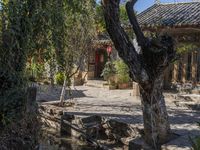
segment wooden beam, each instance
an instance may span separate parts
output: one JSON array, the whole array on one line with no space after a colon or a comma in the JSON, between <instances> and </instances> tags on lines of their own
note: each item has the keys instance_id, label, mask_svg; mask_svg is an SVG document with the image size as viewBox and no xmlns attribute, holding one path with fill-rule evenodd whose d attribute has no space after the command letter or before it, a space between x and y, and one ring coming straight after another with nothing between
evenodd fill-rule
<instances>
[{"instance_id":1,"label":"wooden beam","mask_svg":"<svg viewBox=\"0 0 200 150\"><path fill-rule=\"evenodd\" d=\"M197 72L198 62L197 53L198 55L197 51L193 51L195 52L192 52L192 63L191 61L192 66L191 64L192 70L191 68L192 72L192 80L195 85L197 81Z\"/></svg>"},{"instance_id":2,"label":"wooden beam","mask_svg":"<svg viewBox=\"0 0 200 150\"><path fill-rule=\"evenodd\" d=\"M183 62L182 71L182 82L185 83L187 79L187 72L188 58L188 54L184 54L182 64Z\"/></svg>"},{"instance_id":3,"label":"wooden beam","mask_svg":"<svg viewBox=\"0 0 200 150\"><path fill-rule=\"evenodd\" d=\"M179 62L178 62L173 65L173 69L172 82L175 83L178 81L178 70Z\"/></svg>"}]
</instances>

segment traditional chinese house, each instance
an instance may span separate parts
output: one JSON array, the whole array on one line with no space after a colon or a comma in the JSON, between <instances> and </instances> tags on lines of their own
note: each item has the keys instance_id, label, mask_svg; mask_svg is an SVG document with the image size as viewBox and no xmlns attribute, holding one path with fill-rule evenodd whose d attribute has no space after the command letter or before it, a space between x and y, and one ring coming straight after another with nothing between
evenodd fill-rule
<instances>
[{"instance_id":1,"label":"traditional chinese house","mask_svg":"<svg viewBox=\"0 0 200 150\"><path fill-rule=\"evenodd\" d=\"M181 58L177 61L172 64L166 71L165 76L165 85L169 85L172 83L182 82L181 83L191 82L195 83L200 82L200 2L175 3L164 4L157 1L154 5L142 12L137 16L139 23L145 33L149 34L153 33L166 34L166 33L174 37L176 44L177 50L181 52ZM109 48L112 43L109 38L110 37L103 35L105 36L99 36L98 40L94 41L93 51L91 53L89 58L88 69L88 79L98 79L101 77L101 73L108 58L108 55L111 51L113 59L117 57L117 53L114 49L109 52Z\"/></svg>"},{"instance_id":2,"label":"traditional chinese house","mask_svg":"<svg viewBox=\"0 0 200 150\"><path fill-rule=\"evenodd\" d=\"M174 64L170 66L166 72L165 77L165 84L176 82L184 83L189 82L195 83L200 82L200 2L175 3L162 4L158 1L155 2L157 3L152 6L138 15L138 20L143 30L147 32L155 32L161 34L166 33L174 37L176 44L177 51L180 51L181 57L179 61L174 62Z\"/></svg>"},{"instance_id":3,"label":"traditional chinese house","mask_svg":"<svg viewBox=\"0 0 200 150\"><path fill-rule=\"evenodd\" d=\"M102 77L101 75L104 68L105 64L107 61L110 54L112 58L117 56L117 52L112 48L112 43L109 37L106 34L102 34L98 36L97 40L93 41L93 47L88 59L88 72L87 79L101 79Z\"/></svg>"}]
</instances>

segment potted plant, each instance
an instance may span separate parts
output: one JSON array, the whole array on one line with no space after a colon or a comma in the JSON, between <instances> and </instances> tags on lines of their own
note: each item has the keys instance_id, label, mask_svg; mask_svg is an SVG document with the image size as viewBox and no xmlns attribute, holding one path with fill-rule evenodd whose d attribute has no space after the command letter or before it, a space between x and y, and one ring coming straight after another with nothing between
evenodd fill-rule
<instances>
[{"instance_id":1,"label":"potted plant","mask_svg":"<svg viewBox=\"0 0 200 150\"><path fill-rule=\"evenodd\" d=\"M129 70L127 65L121 60L117 60L116 62L115 60L116 75L117 79L116 83L117 82L119 90L120 89L126 89L130 87L131 80L129 76Z\"/></svg>"},{"instance_id":2,"label":"potted plant","mask_svg":"<svg viewBox=\"0 0 200 150\"><path fill-rule=\"evenodd\" d=\"M115 71L114 64L110 61L108 61L105 65L105 66L102 72L101 76L103 76L104 80L108 81L108 83L111 83L112 82L115 75Z\"/></svg>"},{"instance_id":3,"label":"potted plant","mask_svg":"<svg viewBox=\"0 0 200 150\"><path fill-rule=\"evenodd\" d=\"M105 66L102 72L101 77L102 75L105 81L106 79L107 83L108 81L109 89L116 89L117 87L116 82L115 84L116 72L115 67L113 63L110 61L108 61L105 65Z\"/></svg>"}]
</instances>

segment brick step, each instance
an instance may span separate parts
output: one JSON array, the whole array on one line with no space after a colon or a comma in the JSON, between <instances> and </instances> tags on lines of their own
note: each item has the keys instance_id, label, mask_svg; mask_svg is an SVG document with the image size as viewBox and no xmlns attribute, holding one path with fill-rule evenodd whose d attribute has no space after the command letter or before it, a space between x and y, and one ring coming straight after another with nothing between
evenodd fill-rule
<instances>
[{"instance_id":1,"label":"brick step","mask_svg":"<svg viewBox=\"0 0 200 150\"><path fill-rule=\"evenodd\" d=\"M99 80L88 80L85 84L86 86L97 87L101 88L105 87L105 84L107 84L107 81Z\"/></svg>"}]
</instances>

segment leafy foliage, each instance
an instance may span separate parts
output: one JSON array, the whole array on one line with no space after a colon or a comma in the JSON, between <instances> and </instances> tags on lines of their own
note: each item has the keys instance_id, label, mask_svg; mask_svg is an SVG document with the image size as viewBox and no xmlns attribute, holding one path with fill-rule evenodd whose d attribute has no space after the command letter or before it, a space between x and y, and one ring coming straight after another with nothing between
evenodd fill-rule
<instances>
[{"instance_id":1,"label":"leafy foliage","mask_svg":"<svg viewBox=\"0 0 200 150\"><path fill-rule=\"evenodd\" d=\"M119 59L121 60L117 60L113 62L108 61L105 65L105 66L101 75L103 76L105 80L108 80L112 78L112 77L116 78L114 79L115 81L113 82L122 83L126 83L130 82L131 78L130 80L129 73L129 69L127 65L122 61L124 60Z\"/></svg>"},{"instance_id":2,"label":"leafy foliage","mask_svg":"<svg viewBox=\"0 0 200 150\"><path fill-rule=\"evenodd\" d=\"M44 70L44 63L54 64L56 58L60 70L64 71L69 78L76 64L82 63L82 58L88 53L84 50L88 50L94 33L94 19L94 0L73 0L75 1L67 0L62 1L56 0L3 0L1 6L2 6L1 17L0 51L0 105L0 112L2 111L7 112L19 107L23 108L22 104L25 105L25 97L27 84L26 76L27 68L30 74L33 72L37 78L41 78ZM25 67L27 63L29 67ZM5 107L9 110L4 110Z\"/></svg>"},{"instance_id":3,"label":"leafy foliage","mask_svg":"<svg viewBox=\"0 0 200 150\"><path fill-rule=\"evenodd\" d=\"M120 19L123 24L127 24L129 19L128 18L127 12L124 4L121 4L120 7Z\"/></svg>"},{"instance_id":4,"label":"leafy foliage","mask_svg":"<svg viewBox=\"0 0 200 150\"><path fill-rule=\"evenodd\" d=\"M95 22L97 30L99 33L105 32L106 26L105 27L105 22L103 16L103 10L102 5L98 4L96 5L95 18Z\"/></svg>"},{"instance_id":5,"label":"leafy foliage","mask_svg":"<svg viewBox=\"0 0 200 150\"><path fill-rule=\"evenodd\" d=\"M193 150L199 150L200 148L200 137L197 137L193 139L190 137L190 140ZM197 123L200 128L200 122L197 122Z\"/></svg>"},{"instance_id":6,"label":"leafy foliage","mask_svg":"<svg viewBox=\"0 0 200 150\"><path fill-rule=\"evenodd\" d=\"M101 76L103 76L105 80L109 80L110 77L114 76L116 72L114 64L110 61L108 61L105 65L105 66L102 72Z\"/></svg>"},{"instance_id":7,"label":"leafy foliage","mask_svg":"<svg viewBox=\"0 0 200 150\"><path fill-rule=\"evenodd\" d=\"M0 95L0 112L6 116L10 116L17 117L24 109L26 93L25 89L26 85L26 81L24 77L25 76L24 72L26 64L26 57L29 50L29 46L31 41L31 23L30 19L31 17L31 13L29 10L29 4L27 0L15 0L11 1L3 1L2 6L2 22L1 35L2 39L0 49L0 80L1 84Z\"/></svg>"},{"instance_id":8,"label":"leafy foliage","mask_svg":"<svg viewBox=\"0 0 200 150\"><path fill-rule=\"evenodd\" d=\"M63 85L65 76L64 77L64 73L60 72L58 72L55 76L55 78L56 84L61 85Z\"/></svg>"},{"instance_id":9,"label":"leafy foliage","mask_svg":"<svg viewBox=\"0 0 200 150\"><path fill-rule=\"evenodd\" d=\"M194 50L198 48L198 46L192 43L178 43L177 47L176 50L177 48L177 53L181 54L186 53L192 50Z\"/></svg>"},{"instance_id":10,"label":"leafy foliage","mask_svg":"<svg viewBox=\"0 0 200 150\"><path fill-rule=\"evenodd\" d=\"M53 40L53 44L55 48L56 52L56 57L58 64L60 67L62 71L64 71L66 76L70 77L74 68L74 63L78 66L82 63L84 56L87 55L87 50L89 49L91 41L94 35L94 19L93 21L94 16L93 1L91 0L84 0L78 1L54 1L53 7L52 20L53 34L52 36Z\"/></svg>"},{"instance_id":11,"label":"leafy foliage","mask_svg":"<svg viewBox=\"0 0 200 150\"><path fill-rule=\"evenodd\" d=\"M129 69L127 65L122 61L124 60L118 60L114 62L116 70L116 74L118 79L118 83L128 83L130 80L129 73Z\"/></svg>"},{"instance_id":12,"label":"leafy foliage","mask_svg":"<svg viewBox=\"0 0 200 150\"><path fill-rule=\"evenodd\" d=\"M95 23L97 30L99 33L106 32L106 27L103 15L103 6L100 4L96 4L95 17ZM128 16L125 8L125 4L123 2L120 6L120 17L121 23L126 24L128 23Z\"/></svg>"},{"instance_id":13,"label":"leafy foliage","mask_svg":"<svg viewBox=\"0 0 200 150\"><path fill-rule=\"evenodd\" d=\"M44 72L45 68L44 64L35 63L31 63L33 64L29 65L27 69L26 68L27 72L26 76L27 76L29 80L33 81L37 81L43 78L44 78Z\"/></svg>"}]
</instances>

